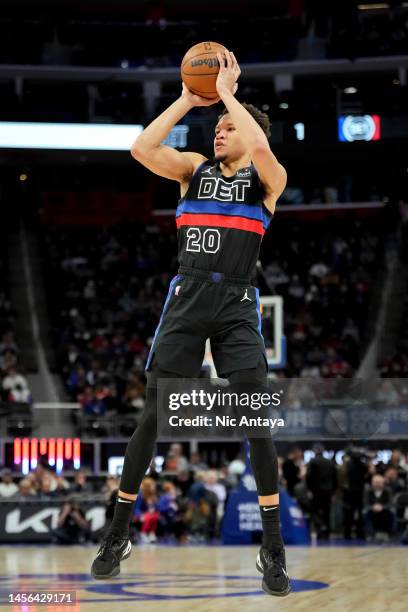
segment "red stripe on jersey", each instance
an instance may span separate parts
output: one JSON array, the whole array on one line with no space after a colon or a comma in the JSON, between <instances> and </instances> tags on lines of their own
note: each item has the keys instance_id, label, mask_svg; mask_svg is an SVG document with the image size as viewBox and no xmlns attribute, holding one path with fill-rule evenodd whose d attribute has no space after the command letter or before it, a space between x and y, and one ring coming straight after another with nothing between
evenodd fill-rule
<instances>
[{"instance_id":1,"label":"red stripe on jersey","mask_svg":"<svg viewBox=\"0 0 408 612\"><path fill-rule=\"evenodd\" d=\"M213 215L197 214L192 214L184 213L177 218L176 221L177 228L187 225L196 226L200 226L223 227L253 232L257 233L263 236L265 232L262 221L236 216Z\"/></svg>"}]
</instances>

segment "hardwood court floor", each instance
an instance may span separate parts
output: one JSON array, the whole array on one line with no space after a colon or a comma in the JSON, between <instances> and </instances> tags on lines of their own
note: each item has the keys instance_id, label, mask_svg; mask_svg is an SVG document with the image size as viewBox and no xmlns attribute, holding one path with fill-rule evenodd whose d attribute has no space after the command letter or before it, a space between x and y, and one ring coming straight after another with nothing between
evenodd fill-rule
<instances>
[{"instance_id":1,"label":"hardwood court floor","mask_svg":"<svg viewBox=\"0 0 408 612\"><path fill-rule=\"evenodd\" d=\"M97 547L74 547L3 545L0 549L0 609L5 610L39 612L45 611L104 612L118 612L137 609L150 612L211 612L215 611L236 612L261 612L273 610L287 611L373 612L406 611L408 607L408 549L401 547L287 547L288 573L292 579L293 591L286 599L266 596L260 589L260 577L254 566L257 547L174 547L166 546L134 547L130 558L122 564L122 574L109 581L94 581L89 574L89 568ZM74 606L7 605L8 593L15 590L30 591L76 591L78 603Z\"/></svg>"}]
</instances>

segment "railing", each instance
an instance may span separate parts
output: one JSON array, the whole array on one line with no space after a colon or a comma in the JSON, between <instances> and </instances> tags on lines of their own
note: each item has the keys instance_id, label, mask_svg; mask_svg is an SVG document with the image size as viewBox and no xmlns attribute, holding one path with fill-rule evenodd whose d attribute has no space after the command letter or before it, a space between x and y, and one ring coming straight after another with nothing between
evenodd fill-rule
<instances>
[{"instance_id":1,"label":"railing","mask_svg":"<svg viewBox=\"0 0 408 612\"><path fill-rule=\"evenodd\" d=\"M18 79L98 82L110 79L115 82L139 82L158 81L163 83L180 82L180 67L153 68L128 68L61 66L2 64L0 68L0 78ZM380 57L358 58L354 60L344 59L296 61L287 62L261 63L242 64L241 68L246 80L257 79L267 79L281 74L292 75L336 74L377 72L381 70L395 70L408 68L408 55Z\"/></svg>"}]
</instances>

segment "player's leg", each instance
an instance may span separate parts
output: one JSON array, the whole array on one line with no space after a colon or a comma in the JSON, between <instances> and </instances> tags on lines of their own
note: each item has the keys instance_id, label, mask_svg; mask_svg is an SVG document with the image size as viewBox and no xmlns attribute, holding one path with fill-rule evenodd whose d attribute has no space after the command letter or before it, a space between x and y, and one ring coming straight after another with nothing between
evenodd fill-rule
<instances>
[{"instance_id":1,"label":"player's leg","mask_svg":"<svg viewBox=\"0 0 408 612\"><path fill-rule=\"evenodd\" d=\"M92 574L99 579L117 575L120 570L120 560L130 555L129 526L134 505L140 485L152 458L157 434L157 379L162 378L179 378L198 376L203 360L207 328L202 327L201 334L197 318L202 307L200 296L200 284L178 275L172 279L159 323L153 341L147 362L147 392L145 408L142 419L127 446L116 506L113 519L92 567Z\"/></svg>"},{"instance_id":2,"label":"player's leg","mask_svg":"<svg viewBox=\"0 0 408 612\"><path fill-rule=\"evenodd\" d=\"M279 497L278 478L278 459L275 445L271 437L248 437L251 465L256 483L263 531L262 545L257 558L257 569L264 575L262 584L263 588L268 594L282 596L287 595L290 591L290 582L287 574L284 547L280 531ZM267 386L266 363L262 355L258 366L254 368L232 372L227 377L232 385L248 385L248 388L264 391Z\"/></svg>"},{"instance_id":3,"label":"player's leg","mask_svg":"<svg viewBox=\"0 0 408 612\"><path fill-rule=\"evenodd\" d=\"M110 578L120 573L120 561L130 557L131 545L129 538L129 525L132 517L134 505L141 482L150 464L153 454L157 436L157 378L178 378L177 374L161 370L153 363L152 371L147 372L147 379L146 402L141 421L132 436L127 446L117 499L113 518L108 530L104 537L96 557L92 565L91 572L94 578Z\"/></svg>"}]
</instances>

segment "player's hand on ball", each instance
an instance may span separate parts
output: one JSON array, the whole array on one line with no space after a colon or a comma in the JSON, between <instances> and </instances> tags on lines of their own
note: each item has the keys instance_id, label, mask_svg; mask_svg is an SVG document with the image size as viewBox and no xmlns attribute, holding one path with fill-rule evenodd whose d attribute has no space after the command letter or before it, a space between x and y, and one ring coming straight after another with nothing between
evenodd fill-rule
<instances>
[{"instance_id":1,"label":"player's hand on ball","mask_svg":"<svg viewBox=\"0 0 408 612\"><path fill-rule=\"evenodd\" d=\"M220 67L216 83L216 89L221 98L226 92L230 92L234 95L238 88L237 81L241 73L241 71L233 52L226 50L225 55L217 53L217 56Z\"/></svg>"},{"instance_id":2,"label":"player's hand on ball","mask_svg":"<svg viewBox=\"0 0 408 612\"><path fill-rule=\"evenodd\" d=\"M192 93L186 86L183 82L182 84L182 98L187 99L192 106L209 106L216 103L220 101L220 97L208 99Z\"/></svg>"}]
</instances>

